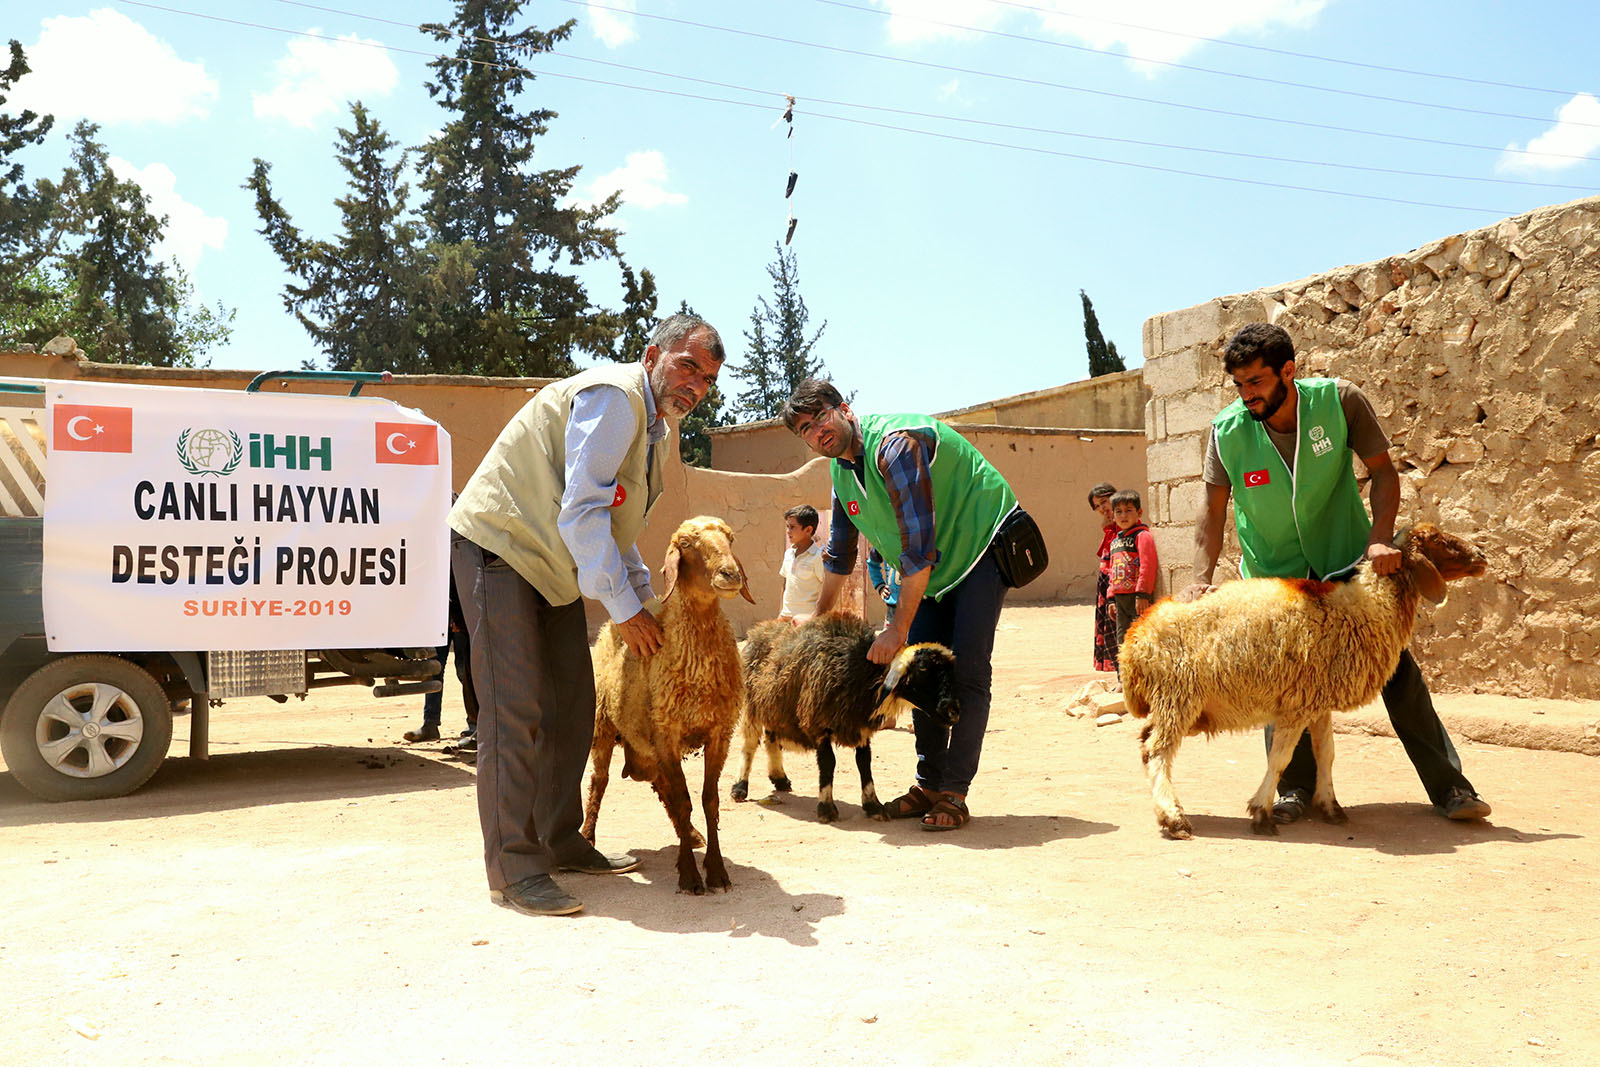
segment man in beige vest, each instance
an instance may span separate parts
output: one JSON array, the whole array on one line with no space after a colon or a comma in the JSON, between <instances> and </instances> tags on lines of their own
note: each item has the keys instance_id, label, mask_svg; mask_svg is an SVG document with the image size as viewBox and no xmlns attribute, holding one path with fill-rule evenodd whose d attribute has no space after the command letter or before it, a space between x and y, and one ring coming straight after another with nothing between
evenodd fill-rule
<instances>
[{"instance_id":1,"label":"man in beige vest","mask_svg":"<svg viewBox=\"0 0 1600 1067\"><path fill-rule=\"evenodd\" d=\"M676 447L665 420L680 419L699 404L714 383L726 356L718 332L698 316L677 313L659 324L640 363L599 366L541 389L504 428L451 509L452 568L471 638L473 680L479 699L477 796L491 900L528 914L571 915L583 906L552 879L556 869L598 874L632 870L638 863L631 855L605 856L581 837L580 783L593 735L595 695L582 596L601 602L633 652L647 656L659 650L663 631L644 605L652 596L649 573L635 543L661 490L664 449Z\"/></svg>"}]
</instances>

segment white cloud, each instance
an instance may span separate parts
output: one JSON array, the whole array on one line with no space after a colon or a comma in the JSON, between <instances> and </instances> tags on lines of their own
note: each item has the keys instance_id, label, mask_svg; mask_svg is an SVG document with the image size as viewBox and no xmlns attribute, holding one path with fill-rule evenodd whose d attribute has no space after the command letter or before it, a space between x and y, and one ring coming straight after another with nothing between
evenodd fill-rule
<instances>
[{"instance_id":1,"label":"white cloud","mask_svg":"<svg viewBox=\"0 0 1600 1067\"><path fill-rule=\"evenodd\" d=\"M1326 5L1327 0L1073 0L1034 0L1027 12L979 0L875 0L891 12L890 37L900 43L947 37L972 39L974 35L929 21L1042 36L1126 53L1136 68L1151 74L1159 72L1162 62L1176 61L1202 45L1196 38L1217 38L1260 33L1278 26L1307 26Z\"/></svg>"},{"instance_id":2,"label":"white cloud","mask_svg":"<svg viewBox=\"0 0 1600 1067\"><path fill-rule=\"evenodd\" d=\"M334 39L300 38L289 41L285 55L273 64L277 82L269 92L252 94L254 113L259 117L280 119L300 127L314 127L325 117L344 110L348 102L367 95L387 95L399 81L397 68L377 43L351 34ZM320 29L312 28L308 33L322 33Z\"/></svg>"},{"instance_id":3,"label":"white cloud","mask_svg":"<svg viewBox=\"0 0 1600 1067\"><path fill-rule=\"evenodd\" d=\"M1577 164L1600 148L1600 100L1590 93L1580 93L1560 107L1555 125L1523 146L1511 143L1498 162L1498 170L1526 172L1558 171Z\"/></svg>"},{"instance_id":4,"label":"white cloud","mask_svg":"<svg viewBox=\"0 0 1600 1067\"><path fill-rule=\"evenodd\" d=\"M607 48L616 48L635 40L637 36L633 18L614 9L623 9L630 13L635 11L635 0L607 0L603 7L592 1L587 5L591 31Z\"/></svg>"},{"instance_id":5,"label":"white cloud","mask_svg":"<svg viewBox=\"0 0 1600 1067\"><path fill-rule=\"evenodd\" d=\"M658 149L628 153L623 166L598 176L586 184L581 192L576 190L568 199L571 203L592 206L616 191L621 191L625 206L648 210L667 205L682 205L688 201L687 195L667 190L668 173L664 155Z\"/></svg>"},{"instance_id":6,"label":"white cloud","mask_svg":"<svg viewBox=\"0 0 1600 1067\"><path fill-rule=\"evenodd\" d=\"M150 199L149 210L156 217L167 216L163 239L154 251L161 260L176 260L191 274L205 248L223 249L229 226L226 219L206 215L201 208L183 199L176 191L176 175L166 164L154 163L140 169L120 157L111 156L108 162L119 181L135 181Z\"/></svg>"},{"instance_id":7,"label":"white cloud","mask_svg":"<svg viewBox=\"0 0 1600 1067\"><path fill-rule=\"evenodd\" d=\"M105 124L142 121L168 123L206 116L218 93L217 82L206 73L203 63L181 60L172 48L130 18L110 8L101 8L81 17L60 16L43 19L39 41L25 48L31 71L16 84L7 109L16 112L25 108L56 116L63 124L81 118Z\"/></svg>"},{"instance_id":8,"label":"white cloud","mask_svg":"<svg viewBox=\"0 0 1600 1067\"><path fill-rule=\"evenodd\" d=\"M938 99L943 100L960 99L960 83L959 78L953 78L938 87L936 93Z\"/></svg>"}]
</instances>

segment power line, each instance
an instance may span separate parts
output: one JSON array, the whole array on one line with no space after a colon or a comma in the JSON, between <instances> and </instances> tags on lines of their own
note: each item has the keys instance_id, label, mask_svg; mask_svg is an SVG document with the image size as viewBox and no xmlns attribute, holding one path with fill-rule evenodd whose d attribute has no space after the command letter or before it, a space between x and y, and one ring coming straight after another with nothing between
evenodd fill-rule
<instances>
[{"instance_id":1,"label":"power line","mask_svg":"<svg viewBox=\"0 0 1600 1067\"><path fill-rule=\"evenodd\" d=\"M963 136L843 116L812 112L816 118L962 143L966 143L1216 181L1227 182L1372 201L1504 216L1515 213L1507 209L1438 203L1215 174ZM146 0L118 0L124 4L243 27L342 44L349 44L430 58L451 59L486 68L516 71L533 76L544 76L681 98L771 111L771 105L598 79L551 71L534 71L517 64L497 63L388 45L381 42L339 38L325 34L273 26L151 3Z\"/></svg>"},{"instance_id":2,"label":"power line","mask_svg":"<svg viewBox=\"0 0 1600 1067\"><path fill-rule=\"evenodd\" d=\"M1137 61L1160 66L1284 87L1295 88L1381 102L1490 117L1542 123L1550 121L1548 116L1534 116L1417 100L1269 77L1166 60L1141 59ZM904 18L946 28L1122 60L1134 58L1109 50L1025 34L965 25L841 0L812 0L824 5L886 17ZM1600 124L1572 122L1568 125L1600 129Z\"/></svg>"},{"instance_id":3,"label":"power line","mask_svg":"<svg viewBox=\"0 0 1600 1067\"><path fill-rule=\"evenodd\" d=\"M1054 17L1067 18L1176 37L1227 47L1382 72L1523 91L1572 97L1579 94L1579 90L1567 90L1525 85L1439 72L1433 72L1322 55L1212 37L1058 10L1013 0L984 0L993 5L1029 11Z\"/></svg>"},{"instance_id":4,"label":"power line","mask_svg":"<svg viewBox=\"0 0 1600 1067\"><path fill-rule=\"evenodd\" d=\"M790 38L784 36L615 7L592 0L560 0L566 3L673 24L761 40L951 73L964 74L1010 82L1222 116L1387 139L1497 153L1509 153L1586 161L1587 156L1487 146L1236 111L1111 91L923 60Z\"/></svg>"}]
</instances>

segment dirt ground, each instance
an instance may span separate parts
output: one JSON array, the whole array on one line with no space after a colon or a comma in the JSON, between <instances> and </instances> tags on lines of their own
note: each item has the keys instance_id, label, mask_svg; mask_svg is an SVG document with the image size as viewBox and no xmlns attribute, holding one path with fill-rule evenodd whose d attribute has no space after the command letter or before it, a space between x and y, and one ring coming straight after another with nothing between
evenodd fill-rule
<instances>
[{"instance_id":1,"label":"dirt ground","mask_svg":"<svg viewBox=\"0 0 1600 1067\"><path fill-rule=\"evenodd\" d=\"M861 817L851 761L840 760L841 823L815 823L815 763L791 756L795 793L773 804L759 764L749 804L724 803L721 830L734 890L701 899L676 894L671 826L648 787L614 778L599 825L602 847L635 851L643 866L629 876L564 876L587 909L576 918L528 918L488 903L475 813L473 771L435 745L400 746L420 704L321 690L305 703L231 702L213 714L213 759L189 761L182 719L172 757L145 789L119 801L49 805L0 774L0 881L10 902L0 946L3 1063L451 1063L577 1059L620 1063L708 1061L919 1063L999 1062L1007 1058L1113 1064L1501 1064L1600 1061L1596 927L1600 856L1592 830L1594 757L1462 742L1465 771L1496 810L1487 824L1453 824L1433 814L1397 741L1340 734L1338 776L1349 825L1294 824L1275 839L1252 836L1243 806L1265 767L1258 735L1186 744L1175 780L1198 837L1174 843L1158 836L1130 722L1103 727L1060 710L1088 676L1089 608L1023 607L1006 610L998 637L994 711L969 827L946 835ZM880 734L875 760L884 796L908 783L914 757L909 732ZM461 727L459 698L448 693L445 726Z\"/></svg>"}]
</instances>

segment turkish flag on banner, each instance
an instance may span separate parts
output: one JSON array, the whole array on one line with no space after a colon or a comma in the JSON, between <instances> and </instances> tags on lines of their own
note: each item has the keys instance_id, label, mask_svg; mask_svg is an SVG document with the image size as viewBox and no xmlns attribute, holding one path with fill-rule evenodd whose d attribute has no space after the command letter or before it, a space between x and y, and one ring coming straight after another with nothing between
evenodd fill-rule
<instances>
[{"instance_id":1,"label":"turkish flag on banner","mask_svg":"<svg viewBox=\"0 0 1600 1067\"><path fill-rule=\"evenodd\" d=\"M432 424L377 422L375 432L376 462L382 464L436 465L438 461L438 449L437 426Z\"/></svg>"},{"instance_id":2,"label":"turkish flag on banner","mask_svg":"<svg viewBox=\"0 0 1600 1067\"><path fill-rule=\"evenodd\" d=\"M133 407L95 405L57 404L54 409L53 431L50 446L51 450L132 453Z\"/></svg>"},{"instance_id":3,"label":"turkish flag on banner","mask_svg":"<svg viewBox=\"0 0 1600 1067\"><path fill-rule=\"evenodd\" d=\"M1270 483L1270 477L1268 469L1262 469L1257 471L1246 472L1244 476L1244 483L1246 487L1264 486Z\"/></svg>"}]
</instances>

